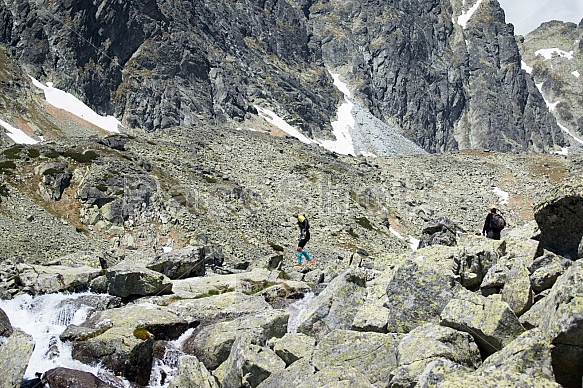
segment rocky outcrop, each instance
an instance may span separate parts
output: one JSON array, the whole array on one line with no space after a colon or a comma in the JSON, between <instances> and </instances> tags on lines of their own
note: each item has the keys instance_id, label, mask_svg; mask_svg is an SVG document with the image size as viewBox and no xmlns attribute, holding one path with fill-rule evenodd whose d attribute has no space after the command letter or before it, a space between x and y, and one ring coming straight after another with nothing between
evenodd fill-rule
<instances>
[{"instance_id":1,"label":"rocky outcrop","mask_svg":"<svg viewBox=\"0 0 583 388\"><path fill-rule=\"evenodd\" d=\"M250 315L229 321L220 322L208 325L204 327L192 337L187 340L183 346L183 350L188 354L194 354L209 370L214 370L228 358L236 338L244 333L249 333L259 343L265 344L268 339L282 337L286 332L289 315L283 311L279 310L271 310L258 314Z\"/></svg>"},{"instance_id":2,"label":"rocky outcrop","mask_svg":"<svg viewBox=\"0 0 583 388\"><path fill-rule=\"evenodd\" d=\"M147 268L162 273L172 279L186 278L196 276L204 276L205 272L205 265L206 261L205 256L205 247L199 247L190 246L164 253L154 259L151 263L147 265Z\"/></svg>"},{"instance_id":3,"label":"rocky outcrop","mask_svg":"<svg viewBox=\"0 0 583 388\"><path fill-rule=\"evenodd\" d=\"M198 2L178 6L167 0L145 1L112 6L104 1L84 4L56 3L47 8L32 1L10 0L0 7L1 39L9 53L34 75L80 97L99 113L116 115L126 127L152 131L179 126L193 127L203 125L251 126L269 130L274 128L260 119L256 107L269 108L311 138L331 139L331 121L335 120L343 96L334 86L328 68L348 84L358 108L353 111L360 131L353 136L363 151L391 154L402 133L428 152L441 152L454 149L485 148L506 151L546 151L566 142L530 77L521 69L520 57L511 26L505 24L503 11L496 1L482 1L466 23L462 20L476 2L439 1L390 4L332 1L322 4L295 1L241 2L236 4L221 2L211 9ZM60 20L66 20L75 34L65 34Z\"/></svg>"},{"instance_id":4,"label":"rocky outcrop","mask_svg":"<svg viewBox=\"0 0 583 388\"><path fill-rule=\"evenodd\" d=\"M364 272L358 269L350 269L337 277L328 285L324 291L311 301L299 319L298 326L298 332L305 333L310 333L318 337L324 336L334 330L339 329L349 329L356 313L364 301L366 293L366 278Z\"/></svg>"},{"instance_id":5,"label":"rocky outcrop","mask_svg":"<svg viewBox=\"0 0 583 388\"><path fill-rule=\"evenodd\" d=\"M519 47L524 63L524 67L530 74L559 122L574 135L580 139L583 134L583 87L581 83L583 60L583 24L579 23L563 22L554 20L543 24L535 30L523 37L518 38ZM573 140L573 145L580 144Z\"/></svg>"},{"instance_id":6,"label":"rocky outcrop","mask_svg":"<svg viewBox=\"0 0 583 388\"><path fill-rule=\"evenodd\" d=\"M465 230L447 218L443 216L428 222L422 230L422 236L419 243L418 248L422 248L433 245L439 245L454 246L457 242L456 236L457 232L463 233Z\"/></svg>"},{"instance_id":7,"label":"rocky outcrop","mask_svg":"<svg viewBox=\"0 0 583 388\"><path fill-rule=\"evenodd\" d=\"M13 334L13 329L9 319L5 312L1 309L0 310L0 336L4 337L8 337Z\"/></svg>"},{"instance_id":8,"label":"rocky outcrop","mask_svg":"<svg viewBox=\"0 0 583 388\"><path fill-rule=\"evenodd\" d=\"M142 296L168 294L172 292L172 284L169 278L162 274L145 268L130 268L121 264L108 270L106 276L108 283L108 292L112 295L124 298L132 296Z\"/></svg>"},{"instance_id":9,"label":"rocky outcrop","mask_svg":"<svg viewBox=\"0 0 583 388\"><path fill-rule=\"evenodd\" d=\"M582 239L583 235L583 175L579 172L568 177L551 191L544 200L535 205L535 219L541 231L539 247L539 255L543 254L543 248L574 260L583 255Z\"/></svg>"},{"instance_id":10,"label":"rocky outcrop","mask_svg":"<svg viewBox=\"0 0 583 388\"><path fill-rule=\"evenodd\" d=\"M178 359L178 369L176 377L169 383L169 388L220 388L215 378L211 375L202 362L198 361L196 357L192 356L183 356Z\"/></svg>"},{"instance_id":11,"label":"rocky outcrop","mask_svg":"<svg viewBox=\"0 0 583 388\"><path fill-rule=\"evenodd\" d=\"M46 371L41 378L42 383L47 384L51 387L60 388L65 388L73 385L75 386L93 388L108 388L112 386L90 373L61 367L58 367L53 369Z\"/></svg>"},{"instance_id":12,"label":"rocky outcrop","mask_svg":"<svg viewBox=\"0 0 583 388\"><path fill-rule=\"evenodd\" d=\"M441 312L441 325L467 332L472 335L480 350L485 357L499 351L525 331L518 319L506 303L499 300L495 297L485 298L463 290L454 297Z\"/></svg>"},{"instance_id":13,"label":"rocky outcrop","mask_svg":"<svg viewBox=\"0 0 583 388\"><path fill-rule=\"evenodd\" d=\"M4 387L19 387L22 381L31 356L34 349L35 343L32 337L28 334L17 328L8 338L0 343L0 372L2 375L2 383Z\"/></svg>"},{"instance_id":14,"label":"rocky outcrop","mask_svg":"<svg viewBox=\"0 0 583 388\"><path fill-rule=\"evenodd\" d=\"M54 266L48 266L28 265L22 264L18 266L18 278L21 285L35 294L53 293L65 291L74 292L87 291L90 287L91 282L102 274L100 269L93 268L88 266L72 267L58 265Z\"/></svg>"}]
</instances>

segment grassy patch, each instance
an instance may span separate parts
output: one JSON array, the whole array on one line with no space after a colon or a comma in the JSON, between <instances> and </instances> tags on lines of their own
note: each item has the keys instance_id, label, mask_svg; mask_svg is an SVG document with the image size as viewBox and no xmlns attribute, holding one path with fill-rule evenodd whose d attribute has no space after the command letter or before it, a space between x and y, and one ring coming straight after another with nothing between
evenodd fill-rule
<instances>
[{"instance_id":1,"label":"grassy patch","mask_svg":"<svg viewBox=\"0 0 583 388\"><path fill-rule=\"evenodd\" d=\"M16 163L10 160L6 160L8 161L0 161L0 173L4 173L8 174L12 173L12 170L16 169Z\"/></svg>"},{"instance_id":2,"label":"grassy patch","mask_svg":"<svg viewBox=\"0 0 583 388\"><path fill-rule=\"evenodd\" d=\"M0 185L0 196L4 197L8 197L9 195L9 191L6 185L5 184L1 184L3 185Z\"/></svg>"},{"instance_id":3,"label":"grassy patch","mask_svg":"<svg viewBox=\"0 0 583 388\"><path fill-rule=\"evenodd\" d=\"M366 217L359 217L355 219L356 223L368 230L374 230L374 228L371 223L369 219Z\"/></svg>"},{"instance_id":4,"label":"grassy patch","mask_svg":"<svg viewBox=\"0 0 583 388\"><path fill-rule=\"evenodd\" d=\"M212 296L214 296L229 292L232 292L236 290L233 287L229 286L219 286L219 287L211 289L206 293L197 296L193 298L196 299L200 299Z\"/></svg>"},{"instance_id":5,"label":"grassy patch","mask_svg":"<svg viewBox=\"0 0 583 388\"><path fill-rule=\"evenodd\" d=\"M10 147L3 151L3 155L8 159L20 159L19 153L25 146L21 144Z\"/></svg>"},{"instance_id":6,"label":"grassy patch","mask_svg":"<svg viewBox=\"0 0 583 388\"><path fill-rule=\"evenodd\" d=\"M59 157L61 154L57 151L53 149L46 150L48 151L43 152L43 156L53 159Z\"/></svg>"},{"instance_id":7,"label":"grassy patch","mask_svg":"<svg viewBox=\"0 0 583 388\"><path fill-rule=\"evenodd\" d=\"M100 156L99 155L98 153L92 150L88 150L82 153L79 152L73 149L68 149L70 150L65 151L64 156L72 159L79 163L81 163L85 164L90 163Z\"/></svg>"},{"instance_id":8,"label":"grassy patch","mask_svg":"<svg viewBox=\"0 0 583 388\"><path fill-rule=\"evenodd\" d=\"M30 148L26 150L29 157L34 158L38 158L40 155L40 153L38 149L34 148Z\"/></svg>"},{"instance_id":9,"label":"grassy patch","mask_svg":"<svg viewBox=\"0 0 583 388\"><path fill-rule=\"evenodd\" d=\"M280 284L276 282L272 282L265 280L258 282L248 279L241 279L244 281L252 285L251 289L245 290L243 292L244 294L251 295L255 294L275 285Z\"/></svg>"}]
</instances>

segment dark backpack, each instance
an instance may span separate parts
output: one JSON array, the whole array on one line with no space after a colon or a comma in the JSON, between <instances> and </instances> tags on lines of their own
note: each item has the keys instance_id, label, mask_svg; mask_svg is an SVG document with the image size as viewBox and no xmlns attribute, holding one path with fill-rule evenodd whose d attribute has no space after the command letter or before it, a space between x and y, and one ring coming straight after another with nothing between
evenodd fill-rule
<instances>
[{"instance_id":1,"label":"dark backpack","mask_svg":"<svg viewBox=\"0 0 583 388\"><path fill-rule=\"evenodd\" d=\"M495 212L492 216L490 223L490 228L495 231L499 231L503 230L506 224L506 223L504 219L500 214L496 213Z\"/></svg>"}]
</instances>

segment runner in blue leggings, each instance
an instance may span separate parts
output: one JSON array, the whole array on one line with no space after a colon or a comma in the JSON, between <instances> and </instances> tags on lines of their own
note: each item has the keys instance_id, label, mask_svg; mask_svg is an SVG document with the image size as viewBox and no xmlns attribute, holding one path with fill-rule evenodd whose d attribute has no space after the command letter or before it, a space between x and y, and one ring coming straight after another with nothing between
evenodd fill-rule
<instances>
[{"instance_id":1,"label":"runner in blue leggings","mask_svg":"<svg viewBox=\"0 0 583 388\"><path fill-rule=\"evenodd\" d=\"M307 219L303 213L297 213L293 215L298 221L298 225L300 229L300 234L297 249L297 262L296 267L302 267L302 255L306 258L308 266L314 263L313 259L311 259L309 255L305 249L305 246L310 239L309 224Z\"/></svg>"}]
</instances>

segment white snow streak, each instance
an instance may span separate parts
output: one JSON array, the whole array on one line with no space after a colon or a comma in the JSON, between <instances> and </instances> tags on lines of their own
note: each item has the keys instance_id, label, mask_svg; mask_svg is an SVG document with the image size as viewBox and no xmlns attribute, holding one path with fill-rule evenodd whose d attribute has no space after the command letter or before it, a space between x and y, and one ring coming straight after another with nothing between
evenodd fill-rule
<instances>
[{"instance_id":1,"label":"white snow streak","mask_svg":"<svg viewBox=\"0 0 583 388\"><path fill-rule=\"evenodd\" d=\"M574 55L574 51L570 51L568 52L561 50L558 48L548 48L546 49L541 49L535 52L535 56L541 56L548 60L552 59L555 54L556 54L561 57L563 57L569 60L572 60Z\"/></svg>"},{"instance_id":2,"label":"white snow streak","mask_svg":"<svg viewBox=\"0 0 583 388\"><path fill-rule=\"evenodd\" d=\"M307 144L315 143L329 150L339 154L350 155L355 155L353 142L350 134L349 129L355 127L355 120L351 112L354 105L350 100L350 92L346 84L341 82L338 74L332 74L335 86L345 95L345 101L339 108L337 114L338 120L331 123L336 140L323 140L319 139L313 140L307 137L276 114L268 109L257 106L255 106L260 116L289 135L294 137Z\"/></svg>"},{"instance_id":3,"label":"white snow streak","mask_svg":"<svg viewBox=\"0 0 583 388\"><path fill-rule=\"evenodd\" d=\"M496 195L500 197L500 199L499 203L503 205L504 205L508 204L509 200L509 193L506 192L497 187L493 187L492 190Z\"/></svg>"},{"instance_id":4,"label":"white snow streak","mask_svg":"<svg viewBox=\"0 0 583 388\"><path fill-rule=\"evenodd\" d=\"M296 138L304 143L309 144L313 142L313 141L305 136L295 128L287 123L285 120L272 111L268 109L260 107L255 104L255 107L259 113L259 115L267 121L280 129L291 136Z\"/></svg>"},{"instance_id":5,"label":"white snow streak","mask_svg":"<svg viewBox=\"0 0 583 388\"><path fill-rule=\"evenodd\" d=\"M544 96L542 89L543 83L538 83L540 84L536 84L536 86L539 90L545 102L549 108L550 112L554 112L556 105L560 102L552 103L548 102ZM568 128L560 124L557 119L557 123L559 127L573 139L579 143L583 145L583 141L573 135Z\"/></svg>"},{"instance_id":6,"label":"white snow streak","mask_svg":"<svg viewBox=\"0 0 583 388\"><path fill-rule=\"evenodd\" d=\"M467 24L467 23L476 11L480 5L482 1L483 0L478 0L469 10L465 11L464 10L460 16L458 16L457 23L465 29ZM464 0L463 4L465 7L465 0Z\"/></svg>"},{"instance_id":7,"label":"white snow streak","mask_svg":"<svg viewBox=\"0 0 583 388\"><path fill-rule=\"evenodd\" d=\"M91 123L109 132L119 133L118 126L122 125L114 116L107 116L105 117L98 114L85 104L69 93L63 91L53 87L52 83L48 82L46 86L32 77L31 78L34 85L44 91L45 97L48 103L60 109L62 109Z\"/></svg>"},{"instance_id":8,"label":"white snow streak","mask_svg":"<svg viewBox=\"0 0 583 388\"><path fill-rule=\"evenodd\" d=\"M389 227L389 231L398 238L400 239L404 239L404 238L401 234L391 227Z\"/></svg>"},{"instance_id":9,"label":"white snow streak","mask_svg":"<svg viewBox=\"0 0 583 388\"><path fill-rule=\"evenodd\" d=\"M409 237L410 245L412 250L415 251L417 250L419 246L420 240L415 238L416 237L410 236Z\"/></svg>"},{"instance_id":10,"label":"white snow streak","mask_svg":"<svg viewBox=\"0 0 583 388\"><path fill-rule=\"evenodd\" d=\"M531 74L533 70L533 67L530 67L525 61L521 61L521 68L527 72L529 74Z\"/></svg>"},{"instance_id":11,"label":"white snow streak","mask_svg":"<svg viewBox=\"0 0 583 388\"><path fill-rule=\"evenodd\" d=\"M21 130L17 128L2 120L0 120L0 125L8 131L7 135L16 143L21 144L35 144L39 142L27 135Z\"/></svg>"},{"instance_id":12,"label":"white snow streak","mask_svg":"<svg viewBox=\"0 0 583 388\"><path fill-rule=\"evenodd\" d=\"M580 77L580 75L579 71L573 71L571 74L578 78Z\"/></svg>"},{"instance_id":13,"label":"white snow streak","mask_svg":"<svg viewBox=\"0 0 583 388\"><path fill-rule=\"evenodd\" d=\"M324 148L337 153L347 155L355 155L355 152L352 138L349 131L350 129L354 129L356 122L351 112L354 106L351 100L351 94L346 84L341 81L338 74L334 74L330 73L334 80L334 84L344 95L345 101L339 108L337 114L338 120L331 123L336 140L319 140L319 142Z\"/></svg>"}]
</instances>

